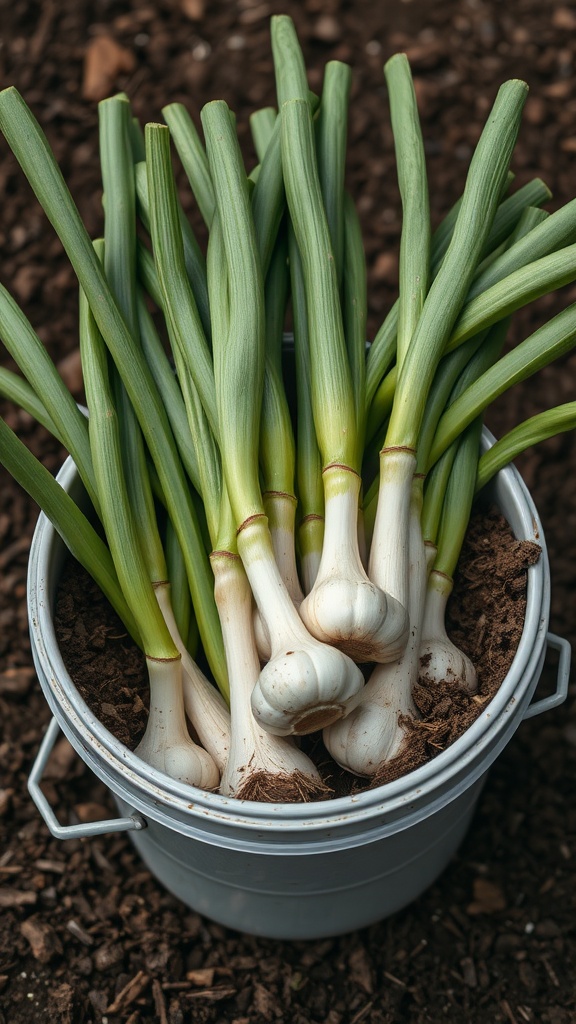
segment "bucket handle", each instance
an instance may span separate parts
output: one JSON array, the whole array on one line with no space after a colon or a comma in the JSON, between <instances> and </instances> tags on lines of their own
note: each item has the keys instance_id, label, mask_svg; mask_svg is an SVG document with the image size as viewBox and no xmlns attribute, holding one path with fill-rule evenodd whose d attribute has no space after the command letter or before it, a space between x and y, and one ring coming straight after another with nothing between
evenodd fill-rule
<instances>
[{"instance_id":1,"label":"bucket handle","mask_svg":"<svg viewBox=\"0 0 576 1024\"><path fill-rule=\"evenodd\" d=\"M523 720L537 716L562 704L567 699L571 656L571 645L567 640L552 633L547 632L547 646L559 652L556 689L554 693L530 704L523 715Z\"/></svg>"},{"instance_id":2,"label":"bucket handle","mask_svg":"<svg viewBox=\"0 0 576 1024\"><path fill-rule=\"evenodd\" d=\"M48 759L60 731L59 722L53 717L43 739L28 779L28 790L32 799L53 836L58 839L74 839L91 837L102 834L142 829L146 827L146 820L137 813L127 817L82 823L65 826L60 824L40 787L42 776Z\"/></svg>"}]
</instances>

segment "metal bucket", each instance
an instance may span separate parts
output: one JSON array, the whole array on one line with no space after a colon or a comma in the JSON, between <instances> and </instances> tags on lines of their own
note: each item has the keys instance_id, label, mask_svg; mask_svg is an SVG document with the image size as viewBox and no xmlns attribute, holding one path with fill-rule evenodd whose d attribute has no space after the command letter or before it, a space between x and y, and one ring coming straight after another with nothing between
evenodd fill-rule
<instances>
[{"instance_id":1,"label":"metal bucket","mask_svg":"<svg viewBox=\"0 0 576 1024\"><path fill-rule=\"evenodd\" d=\"M53 612L56 588L67 550L44 515L39 518L31 550L28 581L29 614L33 656L40 682L54 716L29 779L29 790L53 835L62 838L128 831L143 860L161 883L189 906L223 925L256 935L286 939L309 939L344 933L386 917L414 900L446 867L465 835L488 769L523 720L560 704L567 695L570 649L568 642L547 632L550 600L549 566L542 529L534 504L517 471L511 466L498 475L491 494L519 539L535 540L543 548L540 561L529 569L525 625L514 661L497 694L466 733L432 761L391 784L361 794L311 804L275 805L236 800L190 788L149 767L117 740L97 720L79 694L62 661L54 633ZM61 728L81 757L114 794L121 816L113 821L60 826L39 786L47 757ZM556 693L531 704L548 645L560 651ZM76 499L83 492L74 465L69 459L58 478Z\"/></svg>"}]
</instances>

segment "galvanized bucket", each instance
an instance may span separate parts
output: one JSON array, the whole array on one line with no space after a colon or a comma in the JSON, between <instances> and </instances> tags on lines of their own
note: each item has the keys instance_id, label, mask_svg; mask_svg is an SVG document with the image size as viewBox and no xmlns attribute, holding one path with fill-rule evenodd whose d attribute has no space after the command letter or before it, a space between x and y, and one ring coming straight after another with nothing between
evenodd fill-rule
<instances>
[{"instance_id":1,"label":"galvanized bucket","mask_svg":"<svg viewBox=\"0 0 576 1024\"><path fill-rule=\"evenodd\" d=\"M62 661L54 632L53 611L57 582L67 551L45 516L39 518L31 550L28 583L29 616L33 654L38 676L53 716L29 780L30 792L53 835L61 839L129 830L137 851L158 880L184 903L221 924L256 935L286 939L310 939L347 932L386 917L417 898L446 867L466 833L488 769L523 720L557 706L566 699L571 648L566 641L549 633L550 579L544 537L536 509L517 471L511 466L498 475L491 493L519 539L535 540L543 548L540 561L529 569L525 626L513 664L495 697L461 738L432 761L393 783L361 794L305 805L274 805L240 801L194 789L150 768L103 728L80 696ZM60 826L40 787L45 762L61 729L85 762L114 794L121 817L109 821ZM560 651L556 693L531 704L548 646ZM82 491L74 464L68 459L59 475L60 483L77 498Z\"/></svg>"}]
</instances>

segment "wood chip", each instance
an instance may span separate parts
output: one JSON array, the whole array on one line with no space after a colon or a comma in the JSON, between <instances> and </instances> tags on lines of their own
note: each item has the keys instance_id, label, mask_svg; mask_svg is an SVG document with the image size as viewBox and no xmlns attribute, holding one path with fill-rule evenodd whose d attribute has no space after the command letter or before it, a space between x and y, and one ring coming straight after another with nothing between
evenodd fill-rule
<instances>
[{"instance_id":1,"label":"wood chip","mask_svg":"<svg viewBox=\"0 0 576 1024\"><path fill-rule=\"evenodd\" d=\"M90 946L94 944L94 939L79 923L72 919L67 922L66 927L71 934L86 946Z\"/></svg>"},{"instance_id":2,"label":"wood chip","mask_svg":"<svg viewBox=\"0 0 576 1024\"><path fill-rule=\"evenodd\" d=\"M13 788L8 788L6 789L0 789L0 817L2 817L6 814L9 809L12 797L15 792Z\"/></svg>"},{"instance_id":3,"label":"wood chip","mask_svg":"<svg viewBox=\"0 0 576 1024\"><path fill-rule=\"evenodd\" d=\"M228 986L216 986L209 989L205 989L188 993L186 998L189 1000L205 1000L211 1002L219 1001L225 999L235 996L237 992L236 988Z\"/></svg>"},{"instance_id":4,"label":"wood chip","mask_svg":"<svg viewBox=\"0 0 576 1024\"><path fill-rule=\"evenodd\" d=\"M183 14L191 20L195 21L199 21L204 17L206 4L204 0L181 0L181 9Z\"/></svg>"},{"instance_id":5,"label":"wood chip","mask_svg":"<svg viewBox=\"0 0 576 1024\"><path fill-rule=\"evenodd\" d=\"M94 821L105 820L110 817L110 813L109 809L100 803L92 802L87 802L74 805L73 809L80 823L89 823Z\"/></svg>"},{"instance_id":6,"label":"wood chip","mask_svg":"<svg viewBox=\"0 0 576 1024\"><path fill-rule=\"evenodd\" d=\"M37 893L32 891L23 891L5 887L0 888L0 908L7 908L28 905L34 905L37 901Z\"/></svg>"},{"instance_id":7,"label":"wood chip","mask_svg":"<svg viewBox=\"0 0 576 1024\"><path fill-rule=\"evenodd\" d=\"M168 1021L165 1001L160 982L156 979L153 980L152 987L154 1003L156 1014L159 1019L159 1024L168 1024Z\"/></svg>"},{"instance_id":8,"label":"wood chip","mask_svg":"<svg viewBox=\"0 0 576 1024\"><path fill-rule=\"evenodd\" d=\"M28 692L35 675L33 668L13 668L0 672L0 696L25 696Z\"/></svg>"},{"instance_id":9,"label":"wood chip","mask_svg":"<svg viewBox=\"0 0 576 1024\"><path fill-rule=\"evenodd\" d=\"M97 102L107 97L114 88L118 86L118 78L123 74L132 72L137 64L133 53L117 43L111 36L103 34L96 37L88 44L85 55L82 94L84 99Z\"/></svg>"},{"instance_id":10,"label":"wood chip","mask_svg":"<svg viewBox=\"0 0 576 1024\"><path fill-rule=\"evenodd\" d=\"M124 987L117 995L112 1003L107 1008L107 1013L123 1013L142 993L149 983L150 977L143 971L139 971Z\"/></svg>"},{"instance_id":11,"label":"wood chip","mask_svg":"<svg viewBox=\"0 0 576 1024\"><path fill-rule=\"evenodd\" d=\"M62 955L63 951L59 937L52 926L37 917L30 917L20 925L21 934L25 937L29 944L34 958L43 964L47 964L56 956Z\"/></svg>"},{"instance_id":12,"label":"wood chip","mask_svg":"<svg viewBox=\"0 0 576 1024\"><path fill-rule=\"evenodd\" d=\"M349 957L350 980L367 994L372 995L374 991L372 968L368 955L364 947L359 947L352 951Z\"/></svg>"},{"instance_id":13,"label":"wood chip","mask_svg":"<svg viewBox=\"0 0 576 1024\"><path fill-rule=\"evenodd\" d=\"M94 965L98 971L104 971L120 963L124 957L124 951L122 946L118 943L110 945L106 944L100 947L93 953Z\"/></svg>"},{"instance_id":14,"label":"wood chip","mask_svg":"<svg viewBox=\"0 0 576 1024\"><path fill-rule=\"evenodd\" d=\"M64 780L68 777L73 764L77 756L74 749L66 737L61 737L55 745L48 759L44 773L44 778L56 781Z\"/></svg>"},{"instance_id":15,"label":"wood chip","mask_svg":"<svg viewBox=\"0 0 576 1024\"><path fill-rule=\"evenodd\" d=\"M194 985L201 987L211 987L214 979L215 969L213 968L206 968L202 969L192 970L186 973L186 979Z\"/></svg>"},{"instance_id":16,"label":"wood chip","mask_svg":"<svg viewBox=\"0 0 576 1024\"><path fill-rule=\"evenodd\" d=\"M40 859L34 862L34 865L39 871L60 874L64 874L66 870L66 866L65 862L45 859Z\"/></svg>"},{"instance_id":17,"label":"wood chip","mask_svg":"<svg viewBox=\"0 0 576 1024\"><path fill-rule=\"evenodd\" d=\"M480 877L474 880L473 887L473 901L467 906L467 913L473 916L481 914L488 914L500 912L505 909L507 905L505 897L500 887L484 878Z\"/></svg>"},{"instance_id":18,"label":"wood chip","mask_svg":"<svg viewBox=\"0 0 576 1024\"><path fill-rule=\"evenodd\" d=\"M373 1001L368 1003L357 1012L351 1020L349 1024L358 1024L362 1021L367 1017L371 1010L373 1005Z\"/></svg>"}]
</instances>

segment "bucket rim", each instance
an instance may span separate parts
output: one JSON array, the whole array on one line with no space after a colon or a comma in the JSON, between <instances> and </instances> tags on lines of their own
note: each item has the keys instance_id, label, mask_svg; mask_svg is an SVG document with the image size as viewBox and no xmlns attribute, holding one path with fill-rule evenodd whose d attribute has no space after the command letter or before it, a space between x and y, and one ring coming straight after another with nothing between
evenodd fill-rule
<instances>
[{"instance_id":1,"label":"bucket rim","mask_svg":"<svg viewBox=\"0 0 576 1024\"><path fill-rule=\"evenodd\" d=\"M516 468L512 464L499 472L495 485L501 501L504 496L513 501L523 538L536 540L542 550L539 561L528 569L527 603L523 630L513 663L495 696L472 724L456 741L426 764L385 785L346 796L304 804L273 804L242 800L196 789L150 767L109 732L88 707L67 671L56 640L48 585L53 555L57 545L63 543L45 514L40 514L31 545L28 575L28 609L33 651L42 688L53 713L80 756L91 750L110 765L100 775L113 790L110 772L121 775L124 792L145 794L146 812L152 816L155 803L182 813L217 819L251 830L280 828L285 831L332 826L360 817L390 814L412 803L418 803L437 792L469 763L477 760L485 749L494 746L495 737L508 726L510 717L516 714L520 725L522 711L529 701L533 669L540 659L546 640L549 604L549 568L543 528L531 495ZM68 457L58 474L58 482L67 490L79 478L74 462ZM483 445L488 448L493 441L492 435L484 428ZM98 775L98 764L90 764Z\"/></svg>"}]
</instances>

